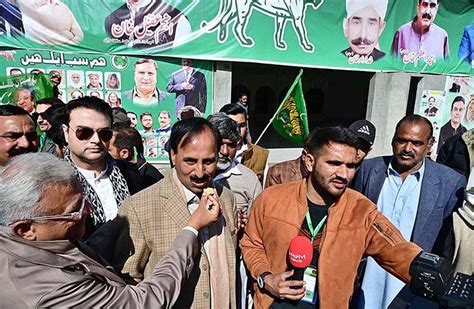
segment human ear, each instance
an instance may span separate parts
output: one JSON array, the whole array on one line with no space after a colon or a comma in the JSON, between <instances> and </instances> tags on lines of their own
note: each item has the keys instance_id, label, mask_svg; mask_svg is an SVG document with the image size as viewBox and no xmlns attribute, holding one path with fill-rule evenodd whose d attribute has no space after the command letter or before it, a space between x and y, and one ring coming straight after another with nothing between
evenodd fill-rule
<instances>
[{"instance_id":1,"label":"human ear","mask_svg":"<svg viewBox=\"0 0 474 309\"><path fill-rule=\"evenodd\" d=\"M31 221L18 221L13 224L12 229L13 234L19 237L28 240L32 240L30 241L36 240L36 235L34 227Z\"/></svg>"},{"instance_id":2,"label":"human ear","mask_svg":"<svg viewBox=\"0 0 474 309\"><path fill-rule=\"evenodd\" d=\"M306 169L309 173L313 172L313 167L315 160L314 156L312 154L308 153L304 156L304 164Z\"/></svg>"}]
</instances>

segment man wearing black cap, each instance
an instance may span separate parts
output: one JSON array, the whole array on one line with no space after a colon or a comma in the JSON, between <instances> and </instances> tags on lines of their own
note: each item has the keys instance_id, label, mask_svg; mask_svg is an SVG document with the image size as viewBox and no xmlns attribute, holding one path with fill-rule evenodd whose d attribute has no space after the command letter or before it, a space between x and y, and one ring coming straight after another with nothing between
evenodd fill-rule
<instances>
[{"instance_id":1,"label":"man wearing black cap","mask_svg":"<svg viewBox=\"0 0 474 309\"><path fill-rule=\"evenodd\" d=\"M308 173L304 165L304 158L307 152L307 145L309 142L309 138L305 138L302 154L298 158L282 162L271 166L268 170L265 182L265 188L278 184L285 183L306 178ZM359 147L357 154L357 164L360 165L360 164L370 151L374 142L376 133L376 128L370 121L364 120L358 120L350 125L349 129L355 133L359 141Z\"/></svg>"},{"instance_id":2,"label":"man wearing black cap","mask_svg":"<svg viewBox=\"0 0 474 309\"><path fill-rule=\"evenodd\" d=\"M361 164L364 159L368 154L372 148L375 138L376 133L376 129L374 125L370 121L366 120L359 120L352 123L348 128L355 133L358 138L359 143L359 147L357 155L357 164Z\"/></svg>"}]
</instances>

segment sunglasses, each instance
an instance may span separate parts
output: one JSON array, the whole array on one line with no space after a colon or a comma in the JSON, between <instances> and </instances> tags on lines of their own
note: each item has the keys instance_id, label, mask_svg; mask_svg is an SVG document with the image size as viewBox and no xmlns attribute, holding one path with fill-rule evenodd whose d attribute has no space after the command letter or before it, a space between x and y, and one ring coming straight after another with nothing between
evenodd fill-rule
<instances>
[{"instance_id":1,"label":"sunglasses","mask_svg":"<svg viewBox=\"0 0 474 309\"><path fill-rule=\"evenodd\" d=\"M77 127L75 130L70 127L67 127L70 129L74 132L78 140L84 141L85 140L89 140L94 134L96 131L98 136L101 141L106 142L110 141L113 135L113 131L110 129L103 129L95 130L91 128L87 127Z\"/></svg>"},{"instance_id":2,"label":"sunglasses","mask_svg":"<svg viewBox=\"0 0 474 309\"><path fill-rule=\"evenodd\" d=\"M427 2L423 2L421 3L424 8L428 8L428 6L432 9L436 8L437 4L438 3L432 3L434 2L429 3Z\"/></svg>"},{"instance_id":3,"label":"sunglasses","mask_svg":"<svg viewBox=\"0 0 474 309\"><path fill-rule=\"evenodd\" d=\"M77 221L81 220L85 212L89 207L85 208L87 203L85 198L82 198L81 206L79 210L79 211L74 212L62 215L57 215L41 216L26 218L21 219L13 221L8 224L10 226L19 221L39 221L60 220L72 220Z\"/></svg>"}]
</instances>

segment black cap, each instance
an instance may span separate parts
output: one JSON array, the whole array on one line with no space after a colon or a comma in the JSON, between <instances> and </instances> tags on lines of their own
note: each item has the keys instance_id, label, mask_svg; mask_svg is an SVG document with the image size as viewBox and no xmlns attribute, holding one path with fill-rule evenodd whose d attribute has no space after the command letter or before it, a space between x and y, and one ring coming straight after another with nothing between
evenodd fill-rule
<instances>
[{"instance_id":1,"label":"black cap","mask_svg":"<svg viewBox=\"0 0 474 309\"><path fill-rule=\"evenodd\" d=\"M349 127L349 129L354 132L361 142L362 150L367 153L370 149L372 146L374 142L376 133L376 129L374 125L369 121L365 120L359 120L352 123Z\"/></svg>"}]
</instances>

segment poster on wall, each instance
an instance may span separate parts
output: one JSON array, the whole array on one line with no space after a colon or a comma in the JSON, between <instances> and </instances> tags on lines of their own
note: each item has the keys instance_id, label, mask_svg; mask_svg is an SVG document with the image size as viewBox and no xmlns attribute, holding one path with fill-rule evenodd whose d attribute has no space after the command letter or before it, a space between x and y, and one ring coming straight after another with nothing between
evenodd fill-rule
<instances>
[{"instance_id":1,"label":"poster on wall","mask_svg":"<svg viewBox=\"0 0 474 309\"><path fill-rule=\"evenodd\" d=\"M300 66L377 71L401 71L452 74L472 74L474 62L474 5L472 0L443 1L437 0L260 0L82 0L0 0L1 7L0 46L28 49L52 49L73 52L104 53L135 55L149 54L212 60L245 61Z\"/></svg>"},{"instance_id":2,"label":"poster on wall","mask_svg":"<svg viewBox=\"0 0 474 309\"><path fill-rule=\"evenodd\" d=\"M95 96L104 100L112 107L123 107L126 111L133 124L143 137L145 158L152 161L169 161L168 154L163 148L170 135L172 125L180 118L181 114L191 112L197 115L208 115L212 113L212 62L186 59L108 55L67 53L52 51L30 50L0 51L0 75L10 82L3 85L2 90L17 87L12 81L18 80L13 76L33 75L37 72L42 72L46 76L55 77L59 92L59 98L65 102L85 96ZM0 97L1 104L17 104L18 100L14 95L5 95Z\"/></svg>"},{"instance_id":3,"label":"poster on wall","mask_svg":"<svg viewBox=\"0 0 474 309\"><path fill-rule=\"evenodd\" d=\"M461 134L474 127L474 78L467 76L448 76L446 80L445 89L440 91L438 90L427 90L423 91L420 107L418 113L428 118L433 123L435 143L432 149L432 157L435 158L440 148L448 138L456 134Z\"/></svg>"}]
</instances>

